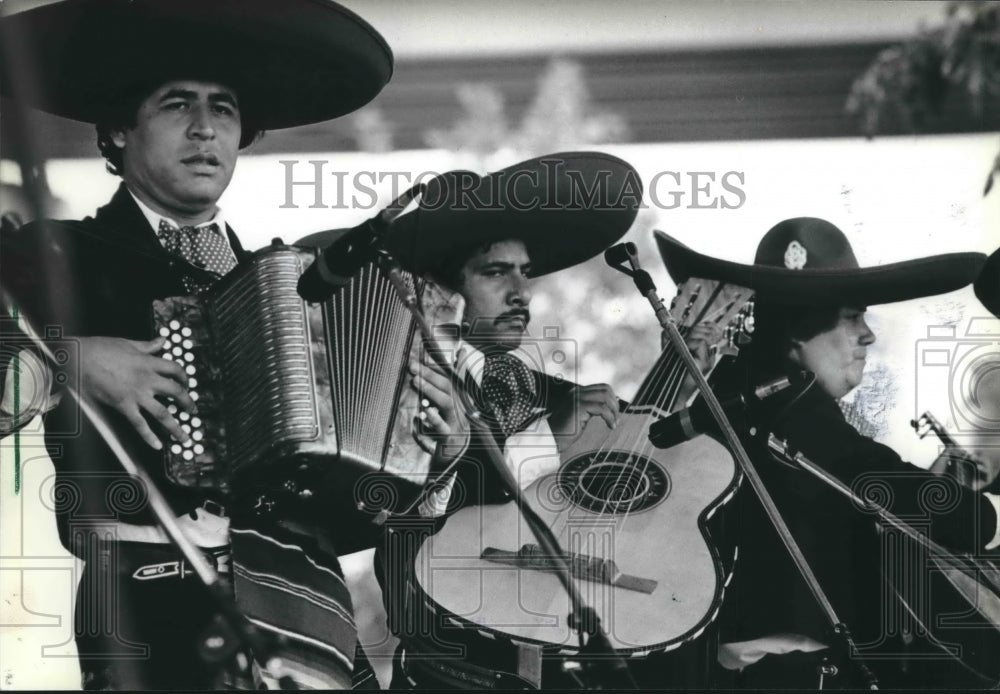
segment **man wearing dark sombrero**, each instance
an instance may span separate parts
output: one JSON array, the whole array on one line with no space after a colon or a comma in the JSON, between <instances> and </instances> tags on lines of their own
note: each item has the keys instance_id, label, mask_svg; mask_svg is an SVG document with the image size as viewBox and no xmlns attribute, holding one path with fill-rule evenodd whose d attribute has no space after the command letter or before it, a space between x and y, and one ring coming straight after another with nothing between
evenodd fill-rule
<instances>
[{"instance_id":1,"label":"man wearing dark sombrero","mask_svg":"<svg viewBox=\"0 0 1000 694\"><path fill-rule=\"evenodd\" d=\"M982 304L995 316L1000 317L1000 248L991 254L974 284L975 294Z\"/></svg>"},{"instance_id":2,"label":"man wearing dark sombrero","mask_svg":"<svg viewBox=\"0 0 1000 694\"><path fill-rule=\"evenodd\" d=\"M641 184L633 168L618 158L595 152L568 152L535 158L482 177L468 171L451 171L430 181L417 207L400 215L387 232L386 246L403 266L463 305L458 344L450 351L459 373L465 375L476 408L489 424L490 433L503 452L504 461L522 488L559 466L559 450L573 438L588 417L602 417L611 427L617 421L618 401L610 386L603 384L581 386L549 375L525 345L531 342L530 307L534 278L573 266L598 254L625 234L634 220L641 197ZM412 387L422 396L420 441L456 466L418 509L422 516L437 519L463 505L500 502L508 499L498 474L486 457L479 433L470 434L465 418L468 406L429 357L411 363ZM494 682L495 671L519 675L485 640L471 646L466 658L449 657L453 649L442 650L441 642L463 637L405 627L423 621L414 604L409 579L418 543L401 543L412 550L402 556L379 550L376 559L390 624L401 640L394 662L393 687L469 688L482 681ZM542 686L555 686L540 669Z\"/></svg>"},{"instance_id":3,"label":"man wearing dark sombrero","mask_svg":"<svg viewBox=\"0 0 1000 694\"><path fill-rule=\"evenodd\" d=\"M678 282L693 277L720 279L756 290L755 328L751 343L741 350L740 388L803 369L815 374L815 384L803 394L795 388L751 406L748 416L763 433L772 432L856 491L885 502L891 512L915 523L936 542L957 551L979 552L998 546L998 496L968 490L903 461L893 450L862 435L846 420L837 401L861 383L868 347L877 339L863 317L868 306L940 294L969 285L984 262L981 253L957 253L871 267L860 267L845 235L831 223L815 218L792 218L775 225L761 240L753 266L705 257L659 231L655 239L672 278ZM970 686L978 680L950 667L935 659L935 683L905 678L929 676L919 660L907 657L929 647L925 640L900 637L903 607L893 599L882 574L923 586L927 576L889 551L898 537L882 540L872 517L806 472L779 464L754 440L748 449L755 465L836 612L852 632L861 654L886 686ZM843 676L835 686L863 686L850 660L837 651L838 642L751 490L743 488L737 524L741 552L733 591L724 607L720 663L737 674L735 684L746 688L818 687L820 661L829 655ZM927 496L946 485L948 503Z\"/></svg>"},{"instance_id":4,"label":"man wearing dark sombrero","mask_svg":"<svg viewBox=\"0 0 1000 694\"><path fill-rule=\"evenodd\" d=\"M164 403L168 397L185 416L195 412L183 368L158 356L163 340L152 335L151 307L153 300L197 292L211 285L246 255L216 203L230 181L238 155L262 130L314 123L347 114L375 98L392 74L392 53L376 31L353 13L328 0L68 0L5 16L0 23L0 38L5 45L4 94L57 115L96 124L98 145L110 172L124 181L110 202L82 222L39 222L3 238L2 279L23 316L79 346L79 361L71 371L82 394L103 411L130 454L152 476L188 534L225 574L234 563L238 605L259 625L288 636L287 664L301 667L314 687L348 687L357 643L350 600L336 557L307 549L310 539L240 525L250 500L223 499L217 490L176 487L165 479L162 446L189 438ZM38 405L45 412L46 444L56 469L57 526L64 546L87 563L78 590L75 631L85 689L201 689L218 687L222 668L198 652L219 640L205 639L215 611L202 586L157 526L143 490L121 470L107 445L67 396ZM297 590L324 596L309 611L275 610ZM242 551L229 557L229 534Z\"/></svg>"}]
</instances>

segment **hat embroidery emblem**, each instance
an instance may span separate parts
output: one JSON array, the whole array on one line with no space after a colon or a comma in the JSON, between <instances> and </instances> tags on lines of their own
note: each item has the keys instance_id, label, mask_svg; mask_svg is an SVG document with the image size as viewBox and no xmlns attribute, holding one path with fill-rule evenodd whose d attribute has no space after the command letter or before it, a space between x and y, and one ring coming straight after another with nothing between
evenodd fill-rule
<instances>
[{"instance_id":1,"label":"hat embroidery emblem","mask_svg":"<svg viewBox=\"0 0 1000 694\"><path fill-rule=\"evenodd\" d=\"M786 268L793 270L797 270L802 269L806 265L808 257L807 251L798 241L794 240L789 243L784 255L784 263Z\"/></svg>"}]
</instances>

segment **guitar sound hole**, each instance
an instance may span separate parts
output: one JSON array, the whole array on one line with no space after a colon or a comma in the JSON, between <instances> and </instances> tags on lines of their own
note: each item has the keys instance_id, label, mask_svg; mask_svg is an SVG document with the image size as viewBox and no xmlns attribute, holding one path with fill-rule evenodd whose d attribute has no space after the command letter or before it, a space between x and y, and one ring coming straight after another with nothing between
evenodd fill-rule
<instances>
[{"instance_id":1,"label":"guitar sound hole","mask_svg":"<svg viewBox=\"0 0 1000 694\"><path fill-rule=\"evenodd\" d=\"M668 496L670 488L670 480L665 470L650 458L627 452L614 452L584 455L570 461L559 471L558 484L561 492L571 503L593 512L616 514L641 511L653 507Z\"/></svg>"}]
</instances>

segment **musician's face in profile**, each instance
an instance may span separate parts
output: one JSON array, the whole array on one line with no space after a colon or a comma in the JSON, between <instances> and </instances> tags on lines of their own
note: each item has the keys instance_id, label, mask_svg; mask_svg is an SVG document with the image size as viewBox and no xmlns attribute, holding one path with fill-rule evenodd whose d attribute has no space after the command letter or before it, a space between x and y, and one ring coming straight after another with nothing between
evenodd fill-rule
<instances>
[{"instance_id":1,"label":"musician's face in profile","mask_svg":"<svg viewBox=\"0 0 1000 694\"><path fill-rule=\"evenodd\" d=\"M111 132L113 143L123 150L123 178L133 192L155 211L183 223L200 223L214 216L216 203L230 182L237 158L241 133L241 118L236 94L227 87L214 83L195 81L170 81L153 91L139 106L134 127L125 127Z\"/></svg>"},{"instance_id":2,"label":"musician's face in profile","mask_svg":"<svg viewBox=\"0 0 1000 694\"><path fill-rule=\"evenodd\" d=\"M507 240L494 243L487 249L473 254L462 267L457 289L465 300L464 322L469 326L465 339L477 347L511 350L519 346L530 318L528 307L531 298L530 259L523 242L516 240Z\"/></svg>"},{"instance_id":3,"label":"musician's face in profile","mask_svg":"<svg viewBox=\"0 0 1000 694\"><path fill-rule=\"evenodd\" d=\"M831 328L807 340L794 340L789 358L802 368L814 372L819 385L829 394L836 399L843 397L861 382L867 354L867 347L875 341L875 336L864 319L865 309L841 307L837 323Z\"/></svg>"}]
</instances>

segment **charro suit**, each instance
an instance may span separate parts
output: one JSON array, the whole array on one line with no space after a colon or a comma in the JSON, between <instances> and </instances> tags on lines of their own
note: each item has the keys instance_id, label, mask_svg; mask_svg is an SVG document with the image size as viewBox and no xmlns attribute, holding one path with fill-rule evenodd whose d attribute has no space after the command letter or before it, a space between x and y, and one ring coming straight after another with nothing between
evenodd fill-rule
<instances>
[{"instance_id":1,"label":"charro suit","mask_svg":"<svg viewBox=\"0 0 1000 694\"><path fill-rule=\"evenodd\" d=\"M146 490L124 472L106 443L79 411L76 401L64 393L57 406L44 416L47 449L56 471L55 496L57 525L62 545L87 562L78 592L75 628L85 687L210 687L212 674L195 652L197 641L215 611L197 578L153 580L141 584L129 578L139 566L169 564L182 560L171 546L131 542L109 542L113 537L95 531L95 525L117 522L146 527L155 525ZM123 184L108 204L83 221L46 221L34 223L4 237L0 262L4 282L22 315L51 340L65 343L74 359L73 338L99 336L143 341L154 338L150 307L155 299L186 294L184 276L207 281L213 276L166 251ZM176 515L195 512L206 500L222 501L215 492L177 487L166 480L162 453L147 446L119 413L105 408L103 413L132 458L150 475ZM226 232L237 259L247 255L230 229Z\"/></svg>"},{"instance_id":2,"label":"charro suit","mask_svg":"<svg viewBox=\"0 0 1000 694\"><path fill-rule=\"evenodd\" d=\"M906 552L898 531L876 532L876 517L802 470L779 463L754 440L747 448L759 473L841 621L850 628L861 653L887 686L931 685L905 680L902 625L909 621L892 590L928 590L928 563L915 562L913 550ZM935 475L902 460L894 450L862 435L847 421L835 400L816 384L798 401L790 390L751 408L750 416L763 431L771 431L862 496L884 504L888 510L954 551L980 552L997 530L996 511L983 495L961 487L951 479ZM722 640L730 642L744 642L780 634L803 635L827 646L836 643L821 610L784 549L752 490L744 484L737 507L740 551L732 593L724 608ZM801 660L802 686L816 682L816 660L795 654L769 656L761 666L789 673ZM747 681L747 687L781 686L772 680ZM848 682L860 686L849 666L842 668ZM925 594L932 609L944 596ZM949 664L939 659L932 662L937 672ZM750 382L766 382L766 376L755 376Z\"/></svg>"}]
</instances>

